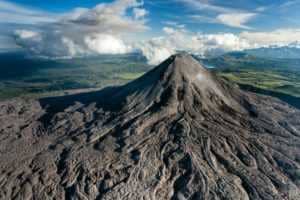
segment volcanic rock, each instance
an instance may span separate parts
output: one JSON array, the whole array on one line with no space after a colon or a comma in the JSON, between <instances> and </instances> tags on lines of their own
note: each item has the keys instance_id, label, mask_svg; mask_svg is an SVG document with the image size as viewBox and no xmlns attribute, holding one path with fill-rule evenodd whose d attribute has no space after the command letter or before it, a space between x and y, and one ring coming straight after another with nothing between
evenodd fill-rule
<instances>
[{"instance_id":1,"label":"volcanic rock","mask_svg":"<svg viewBox=\"0 0 300 200\"><path fill-rule=\"evenodd\" d=\"M277 99L242 91L235 85L211 73L187 54L178 54L170 58L140 78L124 86L107 88L96 92L60 97L47 98L38 100L15 100L0 102L0 199L111 199L133 200L137 199L154 200L225 200L300 200L300 111Z\"/></svg>"}]
</instances>

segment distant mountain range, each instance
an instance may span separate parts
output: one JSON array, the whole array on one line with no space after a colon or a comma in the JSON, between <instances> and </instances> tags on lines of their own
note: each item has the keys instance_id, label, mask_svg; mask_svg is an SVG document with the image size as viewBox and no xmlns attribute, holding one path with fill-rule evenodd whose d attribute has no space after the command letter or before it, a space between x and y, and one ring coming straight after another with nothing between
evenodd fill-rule
<instances>
[{"instance_id":1,"label":"distant mountain range","mask_svg":"<svg viewBox=\"0 0 300 200\"><path fill-rule=\"evenodd\" d=\"M234 52L230 52L216 57L206 58L201 58L194 56L200 63L204 64L207 68L228 69L232 69L236 70L244 67L257 69L262 67L266 69L269 68L273 70L276 69L295 70L299 70L300 66L300 48L299 51L299 56L297 59L296 54L289 56L276 56L275 52L280 52L279 48L273 52L273 55L270 50L268 54L259 53L263 49L255 49L244 51ZM264 52L268 52L267 47ZM283 49L282 47L282 51L284 51Z\"/></svg>"},{"instance_id":2,"label":"distant mountain range","mask_svg":"<svg viewBox=\"0 0 300 200\"><path fill-rule=\"evenodd\" d=\"M253 55L258 57L269 58L290 59L300 59L300 44L296 43L286 46L275 46L259 48L255 49L251 49L243 51L244 52L248 54Z\"/></svg>"}]
</instances>

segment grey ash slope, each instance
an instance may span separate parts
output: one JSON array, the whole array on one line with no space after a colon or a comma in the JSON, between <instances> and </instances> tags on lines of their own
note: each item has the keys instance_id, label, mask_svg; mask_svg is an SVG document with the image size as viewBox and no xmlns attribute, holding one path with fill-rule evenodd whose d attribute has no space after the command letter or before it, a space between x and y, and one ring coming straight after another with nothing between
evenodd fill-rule
<instances>
[{"instance_id":1,"label":"grey ash slope","mask_svg":"<svg viewBox=\"0 0 300 200\"><path fill-rule=\"evenodd\" d=\"M110 88L97 92L57 98L43 99L38 102L17 100L0 103L0 199L150 199L157 200L172 199L245 200L250 199L265 200L300 199L300 111L293 108L278 100L241 91L235 86L215 76L202 67L190 56L182 54L171 57L159 66L135 81L119 88Z\"/></svg>"}]
</instances>

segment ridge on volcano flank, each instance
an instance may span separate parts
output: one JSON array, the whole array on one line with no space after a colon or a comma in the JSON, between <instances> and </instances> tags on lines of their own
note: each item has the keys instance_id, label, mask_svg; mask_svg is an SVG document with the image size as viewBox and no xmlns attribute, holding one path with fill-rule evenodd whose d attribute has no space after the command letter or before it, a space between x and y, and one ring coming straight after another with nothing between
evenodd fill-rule
<instances>
[{"instance_id":1,"label":"ridge on volcano flank","mask_svg":"<svg viewBox=\"0 0 300 200\"><path fill-rule=\"evenodd\" d=\"M242 91L236 86L214 75L187 54L180 54L171 57L157 67L138 79L121 87L109 88L97 92L61 97L42 99L38 101L23 101L19 100L0 102L0 199L74 199L169 200L218 200L222 199L231 200L298 200L300 196L300 111L276 99ZM47 115L48 120L40 120Z\"/></svg>"}]
</instances>

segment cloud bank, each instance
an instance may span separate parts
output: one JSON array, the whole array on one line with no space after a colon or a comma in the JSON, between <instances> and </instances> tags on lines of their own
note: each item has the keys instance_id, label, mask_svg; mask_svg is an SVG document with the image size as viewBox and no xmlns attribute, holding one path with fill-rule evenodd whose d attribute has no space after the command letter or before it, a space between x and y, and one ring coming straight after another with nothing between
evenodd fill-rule
<instances>
[{"instance_id":1,"label":"cloud bank","mask_svg":"<svg viewBox=\"0 0 300 200\"><path fill-rule=\"evenodd\" d=\"M18 45L38 55L49 57L60 57L81 56L93 54L122 54L132 52L132 46L125 41L129 35L144 31L149 28L145 25L145 21L144 17L148 14L146 10L142 8L144 2L136 0L118 0L111 3L105 3L99 4L92 9L78 8L71 12L63 15L55 22L38 26L32 30L23 29L15 31L14 35Z\"/></svg>"},{"instance_id":2,"label":"cloud bank","mask_svg":"<svg viewBox=\"0 0 300 200\"><path fill-rule=\"evenodd\" d=\"M165 36L154 38L150 40L139 45L139 47L144 56L148 59L150 64L157 64L171 55L179 51L186 51L204 57L210 55L214 55L221 54L225 52L246 49L252 46L244 39L236 35L229 33L210 34L194 33L188 31L184 29L175 29L168 27L164 27Z\"/></svg>"},{"instance_id":3,"label":"cloud bank","mask_svg":"<svg viewBox=\"0 0 300 200\"><path fill-rule=\"evenodd\" d=\"M274 46L285 46L291 44L291 43L300 42L300 29L278 29L273 31L267 32L241 32L240 37L244 38L249 41L249 43L255 44L257 46L262 46L264 47L276 45Z\"/></svg>"},{"instance_id":4,"label":"cloud bank","mask_svg":"<svg viewBox=\"0 0 300 200\"><path fill-rule=\"evenodd\" d=\"M216 55L231 51L237 51L247 49L270 46L272 45L283 46L300 41L300 29L280 29L268 32L260 32L251 30L243 31L239 33L227 33L221 32L213 34L209 34L200 32L192 32L187 30L185 25L175 21L167 21L161 22L167 26L162 28L162 34L158 37L154 37L141 41L136 37L148 31L147 18L149 11L145 9L143 1L137 0L117 0L111 3L102 3L90 9L84 8L78 8L68 13L65 13L54 17L55 21L50 23L39 24L30 29L19 29L14 32L14 37L17 44L32 53L39 56L55 58L69 58L77 56L82 56L102 54L124 54L134 52L140 52L146 57L149 63L153 65L157 64L178 51L185 51L205 57ZM232 27L239 27L245 29L252 29L244 24L257 15L251 12L246 13L229 8L219 7L208 3L200 4L193 0L177 0L185 2L199 10L209 10L217 13L216 18L212 19L207 19L207 17L193 16L197 20L209 20L213 23L217 23L226 24ZM27 9L8 4L7 10L15 8L22 14L27 15L31 12ZM40 11L33 11L36 15Z\"/></svg>"},{"instance_id":5,"label":"cloud bank","mask_svg":"<svg viewBox=\"0 0 300 200\"><path fill-rule=\"evenodd\" d=\"M300 40L300 29L281 29L269 32L242 32L237 34L229 33L206 34L190 32L184 29L176 29L169 27L164 28L165 35L161 37L153 38L150 40L139 45L141 51L149 61L150 64L156 64L178 51L186 51L203 57L210 56L215 56L232 51L238 51L262 47L277 46L291 46L295 47L295 44L299 44Z\"/></svg>"},{"instance_id":6,"label":"cloud bank","mask_svg":"<svg viewBox=\"0 0 300 200\"><path fill-rule=\"evenodd\" d=\"M150 65L154 65L159 63L171 55L179 51L186 51L203 57L219 55L231 51L237 51L262 47L275 46L286 46L291 45L300 41L300 29L282 29L269 32L252 32L246 31L238 34L228 33L207 34L190 32L182 28L163 27L164 35L143 41L126 42L116 35L100 33L88 34L78 40L73 40L63 35L59 32L49 34L23 30L16 31L16 38L17 42L35 54L52 57L70 57L95 54L122 54L134 52L141 52L147 59Z\"/></svg>"}]
</instances>

